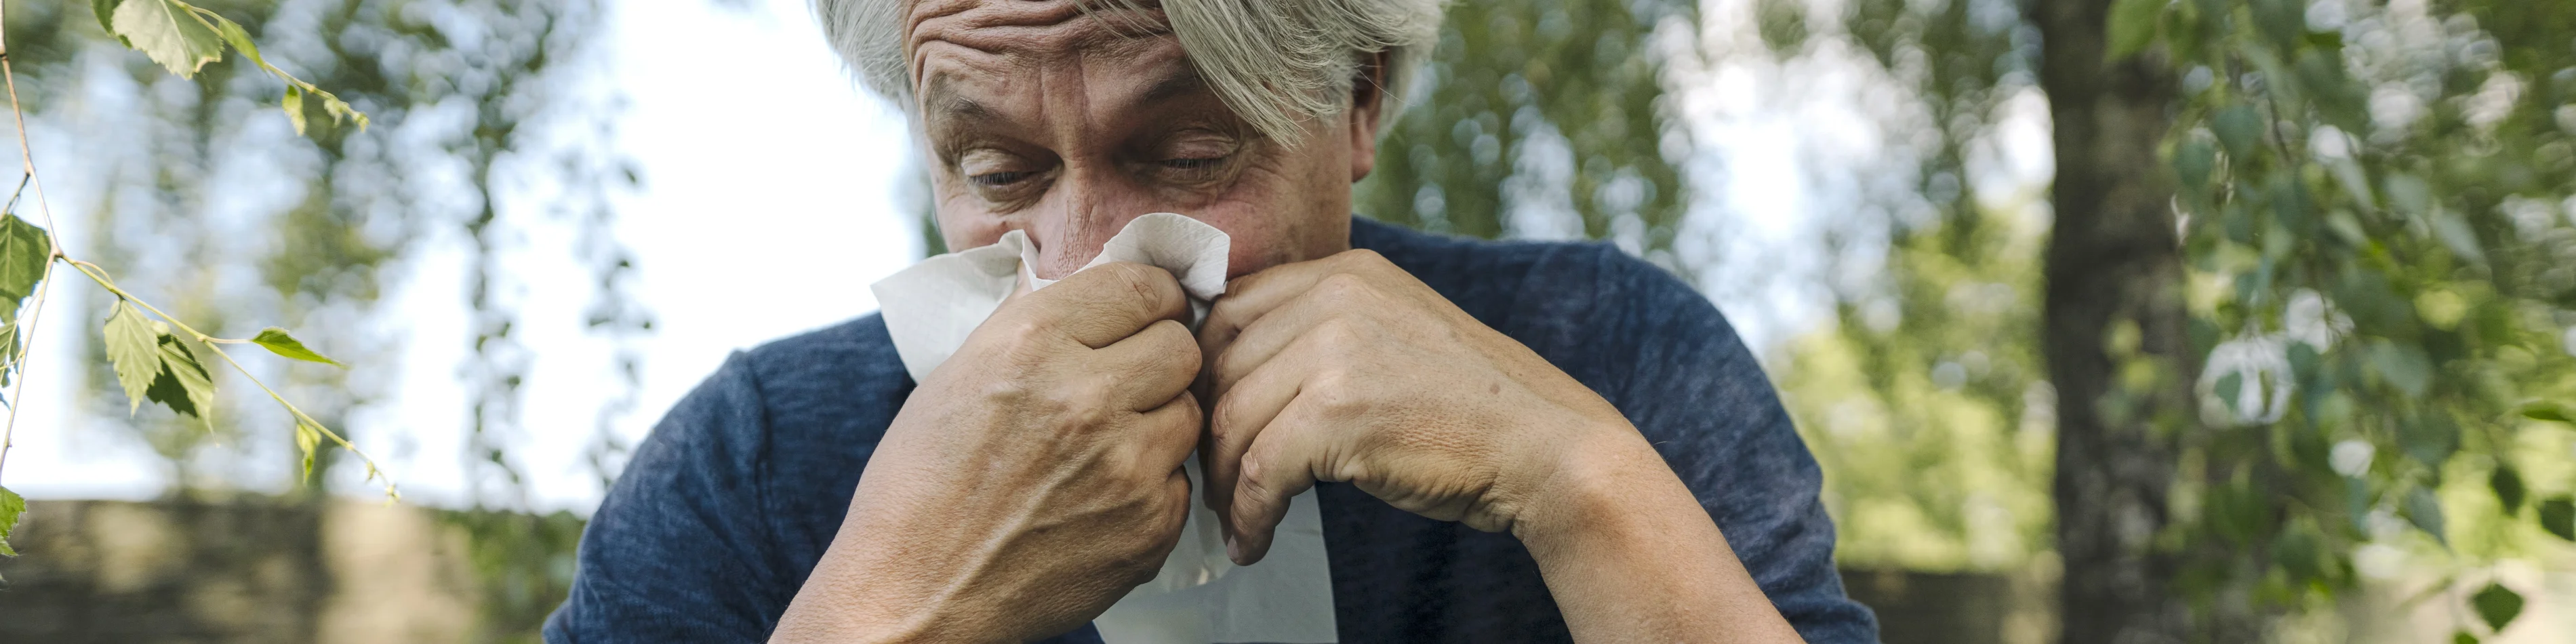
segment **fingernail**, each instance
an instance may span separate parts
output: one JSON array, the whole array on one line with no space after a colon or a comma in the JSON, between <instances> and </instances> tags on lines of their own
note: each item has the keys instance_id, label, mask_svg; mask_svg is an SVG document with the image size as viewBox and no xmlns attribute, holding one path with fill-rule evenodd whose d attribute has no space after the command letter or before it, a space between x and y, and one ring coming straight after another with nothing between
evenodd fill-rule
<instances>
[{"instance_id":1,"label":"fingernail","mask_svg":"<svg viewBox=\"0 0 2576 644\"><path fill-rule=\"evenodd\" d=\"M1226 535L1224 539L1229 560L1235 562L1239 565L1242 560L1243 556L1241 548L1236 539L1231 535Z\"/></svg>"}]
</instances>

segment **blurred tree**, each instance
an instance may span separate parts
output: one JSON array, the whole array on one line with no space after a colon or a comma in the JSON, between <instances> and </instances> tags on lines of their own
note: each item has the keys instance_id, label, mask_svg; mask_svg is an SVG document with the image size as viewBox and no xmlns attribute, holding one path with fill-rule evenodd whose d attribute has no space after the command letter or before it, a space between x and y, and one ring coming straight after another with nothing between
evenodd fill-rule
<instances>
[{"instance_id":1,"label":"blurred tree","mask_svg":"<svg viewBox=\"0 0 2576 644\"><path fill-rule=\"evenodd\" d=\"M1998 572L2021 569L2051 549L2049 487L2057 406L2033 333L2043 284L2039 268L2048 226L2041 177L2013 177L2002 132L2036 111L2013 103L2036 99L2039 39L2012 0L1863 0L1832 8L1787 0L1762 0L1729 17L1746 22L1759 43L1710 54L1730 58L1789 57L1809 65L1862 66L1896 105L1877 112L1890 159L1880 166L1802 168L1811 175L1886 172L1887 177L1816 180L1815 185L1870 185L1826 217L1827 256L1833 259L1833 325L1791 342L1773 361L1786 399L1827 474L1827 499L1842 529L1840 555L1847 565Z\"/></svg>"},{"instance_id":2,"label":"blurred tree","mask_svg":"<svg viewBox=\"0 0 2576 644\"><path fill-rule=\"evenodd\" d=\"M2444 566L2470 640L2508 628L2520 598L2486 570L2548 535L2576 536L2568 404L2576 398L2576 180L2576 4L2491 1L1937 0L1711 2L1712 20L1743 20L1767 52L1711 49L1707 55L1834 58L1856 48L1873 79L1901 89L1880 134L1911 162L1894 191L1862 189L1835 218L1827 252L1838 266L1833 328L1792 342L1776 367L1788 400L1829 471L1828 496L1847 532L1842 555L1856 562L1944 568L2005 568L2053 548L2064 563L2064 641L2238 641L2277 636L2287 614L2318 607L2401 555ZM1601 181L1555 190L1624 167L1584 151L1608 141L1558 128L1599 121L1538 97L1575 97L1677 125L1657 91L1626 84L1632 65L1664 70L1677 60L1637 9L1561 10L1596 20L1549 29L1555 6L1487 3L1454 10L1420 106L1402 116L1362 194L1363 214L1429 229L1477 235L1608 238L1666 265L1687 186L1660 182L1632 238ZM2043 224L2029 224L2030 197L1988 179L2015 99L2045 99L2056 153ZM1617 41L1664 54L1639 61L1583 56L1581 44ZM1667 134L1655 146L1672 166L1688 146Z\"/></svg>"},{"instance_id":3,"label":"blurred tree","mask_svg":"<svg viewBox=\"0 0 2576 644\"><path fill-rule=\"evenodd\" d=\"M1959 243L1997 219L1963 198L1981 185L1957 151L1989 135L1997 96L2033 61L2052 109L2057 161L2045 309L2036 320L2057 394L2057 546L2065 566L2063 641L2245 641L2276 635L2284 613L2318 607L2370 573L2356 553L2410 552L2447 568L2470 640L2509 626L2520 598L2485 570L2541 533L2572 534L2565 403L2571 396L2576 254L2569 199L2576 21L2566 4L2128 1L2031 3L2022 26L1996 30L1980 14L2021 22L2011 2L1852 2L1822 17L1800 2L1758 2L1750 15L1772 49L1806 52L1847 37L1860 42L1925 105L1936 133L1917 194L1894 197L1882 252L1856 260L1883 269L1869 287L1840 294L1838 338L1802 339L1782 362L1783 385L1832 474L1828 487L1849 530L1846 556L1953 566L1954 523L1925 519L1937 548L1877 538L1871 522L1884 515L1935 517L1956 506L1957 467L1983 459L1950 451L2000 421L1959 412L1952 396L1922 387L1954 365L1923 356L1960 355L1959 331L1981 330L1961 293L1980 273L1924 269L2018 262L2012 248ZM2003 330L1977 347L1986 355L2026 355L2033 334ZM1905 203L1918 198L1939 206L1936 218L1911 217ZM1874 395L1853 395L1853 379L1876 383ZM1933 426L1934 442L1896 428Z\"/></svg>"},{"instance_id":4,"label":"blurred tree","mask_svg":"<svg viewBox=\"0 0 2576 644\"><path fill-rule=\"evenodd\" d=\"M550 218L576 229L574 252L593 266L597 298L585 320L593 330L621 344L616 358L631 395L603 408L593 462L604 478L617 469L620 447L605 432L621 405L630 405L640 361L629 340L650 329L651 316L626 296L633 270L629 253L611 235L606 195L638 180L623 157L605 149L608 97L594 96L582 88L592 59L582 54L602 28L603 7L586 0L292 0L282 3L215 0L198 4L240 23L260 42L268 60L336 93L373 117L373 128L337 126L308 100L305 120L314 126L308 139L297 136L274 111L279 83L234 59L203 68L194 80L176 77L106 36L87 2L8 7L9 44L29 105L38 122L73 132L82 141L79 156L66 158L109 178L87 223L92 255L211 333L250 336L246 323L285 321L307 330L305 339L366 368L358 373L282 364L287 390L330 424L384 387L397 353L382 350L377 323L393 313L378 306L382 276L433 243L459 241L464 248L471 337L468 367L473 511L449 514L476 537L476 560L487 584L483 640L532 640L537 621L559 601L570 574L571 517L530 517L505 512L525 507L509 445L529 351L516 340L518 286L502 266L526 230ZM215 433L151 410L132 425L178 468L178 488L259 488L297 470L284 449L288 422L258 406L222 404ZM318 500L326 475L298 484L300 498ZM103 359L93 359L93 383L115 383ZM114 407L103 392L92 400L103 417ZM535 205L505 213L504 203Z\"/></svg>"},{"instance_id":5,"label":"blurred tree","mask_svg":"<svg viewBox=\"0 0 2576 644\"><path fill-rule=\"evenodd\" d=\"M2464 602L2458 638L2473 641L2509 627L2522 601L2487 570L2544 531L2571 539L2567 403L2576 396L2576 204L2576 4L2471 0L2455 2L2124 0L2043 20L2053 45L2068 32L2067 76L2156 79L2155 91L2107 97L2127 106L2061 103L2060 118L2075 110L2172 120L2151 132L2111 131L2122 153L2080 159L2134 218L2131 233L2177 231L2182 279L2162 284L2158 315L2187 314L2190 356L2206 356L2205 369L2158 371L2153 388L2194 392L2182 418L2129 416L2176 456L2168 525L2151 550L2172 559L2170 582L2193 610L2181 633L2219 639L2277 612L2314 606L2367 575L2355 552L2405 548L2458 572L2444 580ZM2150 621L2136 605L2104 606L2102 629ZM2098 403L2113 411L2142 388L2122 377ZM2114 375L2133 368L2114 355L2094 372ZM2061 227L2070 213L2064 199L2068 163L2061 161ZM2066 505L2098 500L2059 490Z\"/></svg>"},{"instance_id":6,"label":"blurred tree","mask_svg":"<svg viewBox=\"0 0 2576 644\"><path fill-rule=\"evenodd\" d=\"M1683 211L1684 189L1677 167L1689 151L1687 135L1667 118L1662 74L1671 55L1690 55L1694 4L1677 0L1505 1L1450 4L1441 36L1412 95L1388 97L1401 112L1382 141L1376 170L1355 189L1358 214L1422 229L1483 237L1605 238L1666 267L1678 267L1671 250Z\"/></svg>"},{"instance_id":7,"label":"blurred tree","mask_svg":"<svg viewBox=\"0 0 2576 644\"><path fill-rule=\"evenodd\" d=\"M2044 1L2031 5L2031 17L2043 34L2042 86L2050 98L2057 166L2052 195L2056 216L2044 270L2049 287L2039 333L2059 397L2056 494L2058 550L2065 569L2061 590L2062 642L2255 640L2245 620L2215 620L2196 637L2180 626L2185 600L2172 592L2176 556L2152 541L2174 524L2169 496L2178 474L2174 437L2197 431L2186 382L2199 360L2185 337L2181 263L2169 206L2171 180L2151 171L2175 94L2171 72L2144 61L2105 61L2104 2Z\"/></svg>"}]
</instances>

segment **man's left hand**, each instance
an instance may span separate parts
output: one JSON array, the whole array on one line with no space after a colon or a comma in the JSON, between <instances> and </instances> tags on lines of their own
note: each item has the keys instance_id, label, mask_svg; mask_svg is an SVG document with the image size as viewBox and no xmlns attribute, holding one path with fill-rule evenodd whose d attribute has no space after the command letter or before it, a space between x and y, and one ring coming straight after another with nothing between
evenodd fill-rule
<instances>
[{"instance_id":1,"label":"man's left hand","mask_svg":"<svg viewBox=\"0 0 2576 644\"><path fill-rule=\"evenodd\" d=\"M1320 481L1347 481L1403 510L1488 531L1509 531L1552 502L1549 493L1586 487L1563 477L1583 476L1578 461L1663 465L1615 407L1526 347L1476 320L1423 283L1373 252L1356 249L1319 260L1284 265L1235 279L1216 303L1199 334L1203 355L1214 356L1201 373L1202 400L1217 401L1201 447L1208 474L1207 504L1225 520L1230 556L1240 565L1261 560L1292 496Z\"/></svg>"}]
</instances>

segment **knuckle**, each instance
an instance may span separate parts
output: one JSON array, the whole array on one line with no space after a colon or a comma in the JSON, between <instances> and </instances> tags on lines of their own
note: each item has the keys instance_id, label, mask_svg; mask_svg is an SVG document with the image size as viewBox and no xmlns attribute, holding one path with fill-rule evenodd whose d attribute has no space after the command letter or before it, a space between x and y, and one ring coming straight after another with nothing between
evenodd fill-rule
<instances>
[{"instance_id":1,"label":"knuckle","mask_svg":"<svg viewBox=\"0 0 2576 644\"><path fill-rule=\"evenodd\" d=\"M1270 486L1264 477L1271 468L1260 459L1247 458L1238 466L1239 480L1235 489L1235 503L1238 509L1249 510L1258 510Z\"/></svg>"},{"instance_id":2,"label":"knuckle","mask_svg":"<svg viewBox=\"0 0 2576 644\"><path fill-rule=\"evenodd\" d=\"M1240 363L1247 358L1232 352L1219 352L1211 364L1213 374L1219 377L1242 374L1241 368L1245 366Z\"/></svg>"},{"instance_id":3,"label":"knuckle","mask_svg":"<svg viewBox=\"0 0 2576 644\"><path fill-rule=\"evenodd\" d=\"M1341 303L1352 303L1365 301L1374 298L1375 294L1364 278L1359 275L1348 272L1336 272L1320 280L1316 287L1318 294L1330 301Z\"/></svg>"},{"instance_id":4,"label":"knuckle","mask_svg":"<svg viewBox=\"0 0 2576 644\"><path fill-rule=\"evenodd\" d=\"M1386 265L1391 264L1383 256L1374 250L1362 248L1355 248L1335 255L1334 258L1347 264L1360 265Z\"/></svg>"},{"instance_id":5,"label":"knuckle","mask_svg":"<svg viewBox=\"0 0 2576 644\"><path fill-rule=\"evenodd\" d=\"M1338 367L1327 367L1317 371L1312 378L1304 395L1312 395L1319 411L1331 417L1346 417L1364 411L1368 405L1364 391L1350 372Z\"/></svg>"},{"instance_id":6,"label":"knuckle","mask_svg":"<svg viewBox=\"0 0 2576 644\"><path fill-rule=\"evenodd\" d=\"M1335 316L1317 322L1312 331L1318 341L1327 347L1342 347L1350 345L1359 339L1360 334L1357 328L1357 323L1345 317Z\"/></svg>"},{"instance_id":7,"label":"knuckle","mask_svg":"<svg viewBox=\"0 0 2576 644\"><path fill-rule=\"evenodd\" d=\"M1216 444L1226 444L1231 436L1239 432L1238 423L1230 418L1232 414L1238 413L1238 407L1242 404L1229 397L1220 397L1212 403L1207 415L1207 430Z\"/></svg>"},{"instance_id":8,"label":"knuckle","mask_svg":"<svg viewBox=\"0 0 2576 644\"><path fill-rule=\"evenodd\" d=\"M1153 330L1161 334L1158 343L1162 345L1176 361L1194 370L1204 361L1203 353L1195 338L1181 322L1173 320L1162 320L1154 325Z\"/></svg>"},{"instance_id":9,"label":"knuckle","mask_svg":"<svg viewBox=\"0 0 2576 644\"><path fill-rule=\"evenodd\" d=\"M1047 407L1058 414L1066 429L1080 430L1094 428L1104 425L1110 418L1114 395L1110 388L1098 379L1087 379L1082 381L1055 388L1046 398Z\"/></svg>"},{"instance_id":10,"label":"knuckle","mask_svg":"<svg viewBox=\"0 0 2576 644\"><path fill-rule=\"evenodd\" d=\"M1202 409L1194 393L1184 389L1168 404L1180 412L1174 423L1182 425L1192 425L1202 416Z\"/></svg>"}]
</instances>

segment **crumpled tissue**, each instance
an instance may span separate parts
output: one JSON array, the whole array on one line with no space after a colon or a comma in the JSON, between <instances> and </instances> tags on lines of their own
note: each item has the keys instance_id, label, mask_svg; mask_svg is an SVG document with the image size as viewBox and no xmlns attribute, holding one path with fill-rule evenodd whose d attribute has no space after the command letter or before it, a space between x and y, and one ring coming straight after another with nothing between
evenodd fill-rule
<instances>
[{"instance_id":1,"label":"crumpled tissue","mask_svg":"<svg viewBox=\"0 0 2576 644\"><path fill-rule=\"evenodd\" d=\"M1227 557L1218 518L1201 503L1193 502L1180 539L1155 579L1134 589L1094 621L1108 644L1227 644L1249 642L1312 644L1338 642L1329 571L1317 499L1311 489L1294 497L1265 559L1251 567L1235 567ZM1034 291L1055 282L1036 278L1029 268L1039 252L1022 231L1010 231L995 244L932 257L872 285L889 333L907 371L918 383L951 356L1023 281ZM1210 302L1225 291L1230 238L1221 230L1182 215L1156 212L1134 219L1104 245L1103 251L1082 270L1120 260L1165 268L1179 280L1193 307L1192 328L1204 318ZM1194 495L1206 490L1195 454L1183 462Z\"/></svg>"}]
</instances>

